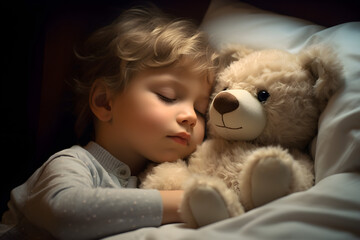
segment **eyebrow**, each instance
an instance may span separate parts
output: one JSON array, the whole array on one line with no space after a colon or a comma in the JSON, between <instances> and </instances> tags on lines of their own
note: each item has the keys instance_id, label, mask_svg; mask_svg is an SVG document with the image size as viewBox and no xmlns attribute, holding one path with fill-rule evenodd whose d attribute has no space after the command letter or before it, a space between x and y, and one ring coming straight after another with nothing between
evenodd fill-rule
<instances>
[{"instance_id":1,"label":"eyebrow","mask_svg":"<svg viewBox=\"0 0 360 240\"><path fill-rule=\"evenodd\" d=\"M154 77L156 81L156 83L165 83L170 84L174 86L183 89L181 90L186 90L184 89L189 88L183 82L171 76L171 74L162 74L160 78L158 77Z\"/></svg>"},{"instance_id":2,"label":"eyebrow","mask_svg":"<svg viewBox=\"0 0 360 240\"><path fill-rule=\"evenodd\" d=\"M190 90L190 87L189 87L184 83L183 82L176 79L170 78L172 79L169 79L174 86L175 84L175 87L177 87L181 88L180 91L185 91ZM211 94L207 94L206 91L200 91L199 98L199 100L204 101L209 101L210 95Z\"/></svg>"}]
</instances>

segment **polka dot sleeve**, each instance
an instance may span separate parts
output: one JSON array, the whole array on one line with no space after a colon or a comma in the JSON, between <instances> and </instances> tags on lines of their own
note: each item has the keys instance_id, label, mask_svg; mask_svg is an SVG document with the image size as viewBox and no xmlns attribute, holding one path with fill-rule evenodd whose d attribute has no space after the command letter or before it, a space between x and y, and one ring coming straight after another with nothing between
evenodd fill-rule
<instances>
[{"instance_id":1,"label":"polka dot sleeve","mask_svg":"<svg viewBox=\"0 0 360 240\"><path fill-rule=\"evenodd\" d=\"M160 193L156 190L152 190L123 188L115 183L108 173L92 163L70 156L64 155L49 161L41 168L23 185L13 191L15 204L32 225L49 233L57 239L95 239L144 227L161 225L162 205Z\"/></svg>"}]
</instances>

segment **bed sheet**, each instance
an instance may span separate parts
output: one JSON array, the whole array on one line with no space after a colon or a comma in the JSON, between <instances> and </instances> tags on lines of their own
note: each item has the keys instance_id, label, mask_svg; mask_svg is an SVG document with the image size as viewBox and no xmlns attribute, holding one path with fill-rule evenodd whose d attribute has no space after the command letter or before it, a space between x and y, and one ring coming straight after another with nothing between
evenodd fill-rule
<instances>
[{"instance_id":1,"label":"bed sheet","mask_svg":"<svg viewBox=\"0 0 360 240\"><path fill-rule=\"evenodd\" d=\"M333 175L321 181L313 188L305 192L297 193L270 203L262 207L252 210L241 216L229 219L197 229L187 229L181 224L175 224L165 225L158 228L145 228L130 232L113 236L105 239L108 240L148 240L152 239L161 240L183 240L187 239L208 240L223 240L248 239L246 240L272 239L276 240L283 239L325 239L329 240L334 239L346 239L348 240L360 238L360 230L359 226L360 218L360 211L359 190L360 178L359 174L353 173L345 173Z\"/></svg>"}]
</instances>

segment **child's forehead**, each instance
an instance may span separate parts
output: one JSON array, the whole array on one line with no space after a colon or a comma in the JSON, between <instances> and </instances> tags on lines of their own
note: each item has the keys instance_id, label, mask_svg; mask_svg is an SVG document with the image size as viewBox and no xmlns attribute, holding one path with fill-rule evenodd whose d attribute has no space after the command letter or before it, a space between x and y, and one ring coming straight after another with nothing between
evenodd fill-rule
<instances>
[{"instance_id":1,"label":"child's forehead","mask_svg":"<svg viewBox=\"0 0 360 240\"><path fill-rule=\"evenodd\" d=\"M197 77L200 81L204 81L204 84L213 85L215 76L214 72L212 71L210 67L205 65L204 63L200 63L196 61L195 61L189 57L186 58L178 62L174 65L172 67L177 69L180 72L187 72Z\"/></svg>"},{"instance_id":2,"label":"child's forehead","mask_svg":"<svg viewBox=\"0 0 360 240\"><path fill-rule=\"evenodd\" d=\"M194 68L194 66L188 65L180 65L176 66L172 66L172 72L179 75L180 76L187 76L193 80L191 81L197 81L201 83L204 87L211 87L213 84L214 80L210 73L208 72L210 71L204 71L206 70L201 71L198 69ZM179 78L182 79L186 79L184 78Z\"/></svg>"},{"instance_id":3,"label":"child's forehead","mask_svg":"<svg viewBox=\"0 0 360 240\"><path fill-rule=\"evenodd\" d=\"M200 81L204 84L211 85L212 83L213 82L208 80L208 72L204 70L200 71L193 66L189 64L174 64L166 67L154 68L147 69L149 74L156 74L165 75L164 79L167 79L166 75L169 79L173 78L169 76L174 76L179 82L180 80L178 79L184 79L191 78L191 79L196 81Z\"/></svg>"},{"instance_id":4,"label":"child's forehead","mask_svg":"<svg viewBox=\"0 0 360 240\"><path fill-rule=\"evenodd\" d=\"M213 83L214 81L206 71L200 71L194 70L192 66L188 64L174 64L164 67L156 67L144 69L144 70L137 73L132 80L132 81L140 83L148 84L153 87L166 86L171 86L179 90L184 90L190 88L194 88L194 90L204 93L204 94L209 95L213 87Z\"/></svg>"}]
</instances>

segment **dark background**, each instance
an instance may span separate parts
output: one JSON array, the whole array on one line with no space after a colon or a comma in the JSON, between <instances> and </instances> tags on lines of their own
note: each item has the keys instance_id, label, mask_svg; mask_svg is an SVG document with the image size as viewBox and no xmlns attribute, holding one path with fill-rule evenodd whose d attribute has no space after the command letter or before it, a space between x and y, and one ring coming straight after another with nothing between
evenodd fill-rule
<instances>
[{"instance_id":1,"label":"dark background","mask_svg":"<svg viewBox=\"0 0 360 240\"><path fill-rule=\"evenodd\" d=\"M142 2L138 1L107 0L71 1L50 1L13 1L9 3L2 2L1 40L2 71L1 75L1 120L0 128L1 154L0 161L1 175L0 217L5 210L11 189L21 184L52 154L62 149L67 148L76 143L73 129L74 117L72 113L71 103L72 97L68 86L66 82L70 77L73 61L73 47L81 42L94 30L111 22L118 14L120 10ZM287 15L303 18L328 27L347 22L360 20L360 1L296 1L278 0L272 1L248 0L247 2L264 9ZM172 1L162 0L151 1L167 12L180 17L192 18L199 25L211 0L176 0Z\"/></svg>"}]
</instances>

